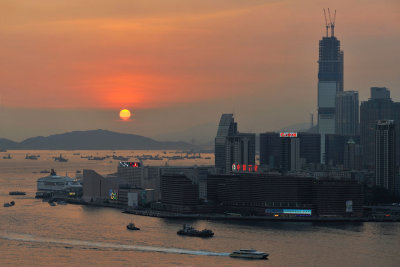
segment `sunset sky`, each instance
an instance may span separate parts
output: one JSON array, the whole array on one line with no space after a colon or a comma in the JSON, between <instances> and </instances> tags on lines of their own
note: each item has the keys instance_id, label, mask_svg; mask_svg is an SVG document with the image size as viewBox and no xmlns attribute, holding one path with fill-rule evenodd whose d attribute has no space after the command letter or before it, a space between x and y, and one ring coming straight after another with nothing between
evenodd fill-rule
<instances>
[{"instance_id":1,"label":"sunset sky","mask_svg":"<svg viewBox=\"0 0 400 267\"><path fill-rule=\"evenodd\" d=\"M309 121L309 113L316 113L318 42L325 32L322 8L337 9L335 32L344 50L344 90L358 90L362 101L368 99L370 86L387 86L395 102L400 100L400 0L350 0L330 1L306 0L76 0L1 0L0 5L0 137L17 141L37 135L47 135L75 130L104 129L172 140L171 133L193 130L201 126L211 131L210 141L216 132L218 121L222 113L234 113L241 131L262 132ZM119 120L119 111L125 107L133 112L132 120L123 122ZM195 138L201 140L200 136L187 136L188 140Z\"/></svg>"}]
</instances>

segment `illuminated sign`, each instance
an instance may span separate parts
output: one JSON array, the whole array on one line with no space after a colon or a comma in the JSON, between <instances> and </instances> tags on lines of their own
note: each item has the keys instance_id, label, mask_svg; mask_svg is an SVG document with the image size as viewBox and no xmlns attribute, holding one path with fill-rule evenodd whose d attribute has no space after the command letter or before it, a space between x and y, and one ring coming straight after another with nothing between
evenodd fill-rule
<instances>
[{"instance_id":1,"label":"illuminated sign","mask_svg":"<svg viewBox=\"0 0 400 267\"><path fill-rule=\"evenodd\" d=\"M115 191L111 189L109 191L109 196L111 200L117 200L118 198L118 196L117 191Z\"/></svg>"},{"instance_id":2,"label":"illuminated sign","mask_svg":"<svg viewBox=\"0 0 400 267\"><path fill-rule=\"evenodd\" d=\"M259 166L257 165L238 164L234 163L232 166L232 171L237 172L258 172Z\"/></svg>"},{"instance_id":3,"label":"illuminated sign","mask_svg":"<svg viewBox=\"0 0 400 267\"><path fill-rule=\"evenodd\" d=\"M287 214L294 215L307 216L311 216L312 214L312 210L294 209L267 209L264 211L268 214Z\"/></svg>"},{"instance_id":4,"label":"illuminated sign","mask_svg":"<svg viewBox=\"0 0 400 267\"><path fill-rule=\"evenodd\" d=\"M280 132L280 137L298 137L297 134L297 132Z\"/></svg>"},{"instance_id":5,"label":"illuminated sign","mask_svg":"<svg viewBox=\"0 0 400 267\"><path fill-rule=\"evenodd\" d=\"M140 162L121 162L118 164L122 167L127 168L131 167L132 168L139 168L140 166Z\"/></svg>"}]
</instances>

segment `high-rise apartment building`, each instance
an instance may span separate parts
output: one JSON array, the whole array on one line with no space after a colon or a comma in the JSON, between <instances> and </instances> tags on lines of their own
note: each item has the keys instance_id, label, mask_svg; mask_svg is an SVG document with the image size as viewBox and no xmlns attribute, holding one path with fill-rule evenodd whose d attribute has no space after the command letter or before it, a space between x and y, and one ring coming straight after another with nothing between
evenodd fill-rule
<instances>
[{"instance_id":1,"label":"high-rise apartment building","mask_svg":"<svg viewBox=\"0 0 400 267\"><path fill-rule=\"evenodd\" d=\"M223 114L221 117L215 141L215 166L218 172L223 173L229 173L234 163L238 164L255 165L255 134L249 133L239 133L237 130L237 125L234 121L233 114Z\"/></svg>"},{"instance_id":2,"label":"high-rise apartment building","mask_svg":"<svg viewBox=\"0 0 400 267\"><path fill-rule=\"evenodd\" d=\"M375 149L376 185L386 188L394 193L398 194L399 192L398 188L399 184L397 180L398 176L396 172L396 149L395 142L396 138L395 131L395 125L393 120L381 120L376 123L375 138Z\"/></svg>"},{"instance_id":3,"label":"high-rise apartment building","mask_svg":"<svg viewBox=\"0 0 400 267\"><path fill-rule=\"evenodd\" d=\"M357 91L344 91L336 93L336 99L335 103L336 107L335 120L335 130L336 134L343 135L359 135L359 99Z\"/></svg>"},{"instance_id":4,"label":"high-rise apartment building","mask_svg":"<svg viewBox=\"0 0 400 267\"><path fill-rule=\"evenodd\" d=\"M325 163L325 134L331 134L335 133L335 118L336 108L335 101L337 92L343 92L343 51L340 50L340 41L334 36L334 32L333 30L334 24L331 24L331 35L329 36L327 30L327 35L319 41L319 58L318 65L319 63L318 80L318 130L321 135L321 163Z\"/></svg>"}]
</instances>

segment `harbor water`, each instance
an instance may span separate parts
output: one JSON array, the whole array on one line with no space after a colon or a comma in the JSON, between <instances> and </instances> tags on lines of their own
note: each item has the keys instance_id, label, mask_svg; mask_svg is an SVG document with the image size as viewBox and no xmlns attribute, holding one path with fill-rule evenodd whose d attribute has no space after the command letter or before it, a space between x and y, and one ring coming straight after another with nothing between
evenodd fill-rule
<instances>
[{"instance_id":1,"label":"harbor water","mask_svg":"<svg viewBox=\"0 0 400 267\"><path fill-rule=\"evenodd\" d=\"M349 223L275 222L247 222L167 219L126 214L116 209L68 204L52 206L40 199L35 199L36 179L47 176L39 171L54 168L59 174L74 177L76 170L92 169L102 174L112 173L116 171L118 161L108 158L104 160L90 160L80 157L90 155L94 156L119 155L125 156L144 155L181 155L174 151L103 151L9 151L0 153L0 266L339 266L399 266L400 234L400 223L385 222ZM144 165L213 165L213 154L203 154L200 159L158 160L147 160ZM250 248L269 253L269 260L247 260L230 258L229 253L236 249ZM196 237L180 236L176 234L185 222L199 229L209 228L215 233L214 237L205 239ZM128 231L125 226L132 220L141 231ZM9 191L24 191L28 194L21 196L8 196ZM55 162L53 158L61 155L69 160L66 162ZM41 156L36 160L25 159L26 154ZM15 200L15 205L7 208L1 204ZM2 159L10 153L13 159Z\"/></svg>"}]
</instances>

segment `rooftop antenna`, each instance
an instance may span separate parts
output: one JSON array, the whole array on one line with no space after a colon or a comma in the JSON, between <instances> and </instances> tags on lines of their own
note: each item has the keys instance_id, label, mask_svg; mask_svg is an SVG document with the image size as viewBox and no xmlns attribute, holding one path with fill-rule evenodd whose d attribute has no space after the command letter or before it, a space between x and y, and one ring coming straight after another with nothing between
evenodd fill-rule
<instances>
[{"instance_id":1,"label":"rooftop antenna","mask_svg":"<svg viewBox=\"0 0 400 267\"><path fill-rule=\"evenodd\" d=\"M329 25L327 21L326 12L324 7L323 12L324 10L324 15L326 27L326 37L328 37L328 31Z\"/></svg>"}]
</instances>

